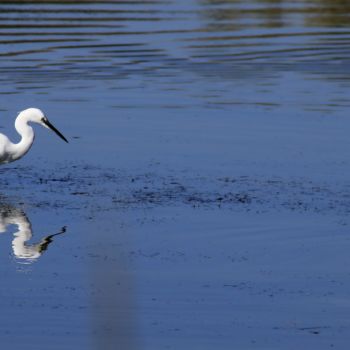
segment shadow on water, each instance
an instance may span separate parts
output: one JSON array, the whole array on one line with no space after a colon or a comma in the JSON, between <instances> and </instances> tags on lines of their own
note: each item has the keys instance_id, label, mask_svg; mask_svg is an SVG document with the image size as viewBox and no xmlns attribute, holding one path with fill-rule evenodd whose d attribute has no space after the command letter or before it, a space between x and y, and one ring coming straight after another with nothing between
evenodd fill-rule
<instances>
[{"instance_id":1,"label":"shadow on water","mask_svg":"<svg viewBox=\"0 0 350 350\"><path fill-rule=\"evenodd\" d=\"M9 230L9 226L13 225L17 226L17 231L13 235L12 246L13 254L17 261L21 263L32 263L39 259L43 253L47 250L49 245L53 242L53 238L66 232L66 227L62 227L61 230L56 233L45 236L37 243L29 243L33 236L32 226L30 221L26 214L21 210L11 205L2 203L0 206L0 233L5 233Z\"/></svg>"}]
</instances>

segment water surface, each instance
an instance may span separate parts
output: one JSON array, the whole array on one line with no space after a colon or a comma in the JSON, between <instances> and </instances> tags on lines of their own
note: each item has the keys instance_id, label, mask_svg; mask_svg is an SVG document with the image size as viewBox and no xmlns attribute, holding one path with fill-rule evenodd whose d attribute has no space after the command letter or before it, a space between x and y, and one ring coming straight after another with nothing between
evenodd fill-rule
<instances>
[{"instance_id":1,"label":"water surface","mask_svg":"<svg viewBox=\"0 0 350 350\"><path fill-rule=\"evenodd\" d=\"M41 1L0 1L0 59L1 131L18 140L12 124L18 111L31 106L40 107L71 142L67 145L46 130L39 129L32 151L19 162L2 168L0 179L0 258L2 271L0 341L5 349L36 349L44 344L47 349L228 349L274 349L347 348L349 331L348 311L348 230L350 161L348 156L350 51L349 4L339 1L200 1Z\"/></svg>"}]
</instances>

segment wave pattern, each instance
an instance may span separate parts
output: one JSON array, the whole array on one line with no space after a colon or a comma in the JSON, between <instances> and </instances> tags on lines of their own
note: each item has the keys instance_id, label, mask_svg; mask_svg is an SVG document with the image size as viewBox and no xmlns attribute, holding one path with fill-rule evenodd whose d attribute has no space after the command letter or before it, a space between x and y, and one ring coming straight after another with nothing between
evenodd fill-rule
<instances>
[{"instance_id":1,"label":"wave pattern","mask_svg":"<svg viewBox=\"0 0 350 350\"><path fill-rule=\"evenodd\" d=\"M117 77L126 72L148 73L151 69L153 75L163 74L165 70L175 75L178 69L220 76L220 71L235 71L235 66L249 64L259 72L261 65L265 69L305 69L305 65L324 69L325 64L331 71L339 69L339 63L348 62L350 47L349 11L345 11L350 5L329 1L253 1L249 2L224 0L182 1L46 1L0 1L0 56L2 81L14 79L18 84L18 74L23 79L32 78L33 74L42 81L48 78L48 70L52 79L109 79ZM61 74L55 74L58 69Z\"/></svg>"}]
</instances>

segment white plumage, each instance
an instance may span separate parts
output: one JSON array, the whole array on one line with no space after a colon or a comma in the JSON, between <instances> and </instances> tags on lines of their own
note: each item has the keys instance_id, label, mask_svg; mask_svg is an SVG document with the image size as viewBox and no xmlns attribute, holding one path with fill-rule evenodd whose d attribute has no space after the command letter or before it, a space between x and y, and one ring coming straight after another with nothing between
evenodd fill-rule
<instances>
[{"instance_id":1,"label":"white plumage","mask_svg":"<svg viewBox=\"0 0 350 350\"><path fill-rule=\"evenodd\" d=\"M35 136L33 128L28 123L36 123L41 125L52 130L60 137L66 142L68 143L67 139L49 122L47 118L41 110L36 108L29 108L19 113L16 119L15 124L15 128L21 137L20 142L16 143L12 143L6 135L0 133L0 164L12 162L21 158L28 152L32 145L34 141Z\"/></svg>"}]
</instances>

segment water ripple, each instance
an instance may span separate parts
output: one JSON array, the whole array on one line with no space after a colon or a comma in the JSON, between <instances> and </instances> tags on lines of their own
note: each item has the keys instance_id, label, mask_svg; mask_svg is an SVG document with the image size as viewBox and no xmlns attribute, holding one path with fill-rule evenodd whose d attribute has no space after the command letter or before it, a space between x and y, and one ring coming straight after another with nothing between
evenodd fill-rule
<instances>
[{"instance_id":1,"label":"water ripple","mask_svg":"<svg viewBox=\"0 0 350 350\"><path fill-rule=\"evenodd\" d=\"M348 70L350 31L345 23L348 5L321 1L277 2L271 1L234 2L228 1L120 1L28 1L2 1L0 5L0 60L3 72L8 72L7 77L12 76L15 85L19 83L13 70L19 68L10 57L21 59L25 71L21 77L22 83L26 75L35 74L45 80L48 67L61 68L61 79L89 79L96 76L96 63L103 72L104 78L100 75L100 79L109 79L118 75L123 68L116 70L116 66L123 65L125 69L147 75L151 64L153 76L163 77L164 70L173 70L173 77L180 71L190 71L197 74L222 77L222 72L235 64L243 66L249 62L251 71L259 72L263 63L265 74L269 69L274 74L288 67L288 70L303 71L304 67L300 63L321 67L326 62L331 74L334 70L333 62L343 65L344 71ZM74 64L81 65L73 74L71 70ZM105 66L101 67L101 62L106 62Z\"/></svg>"}]
</instances>

